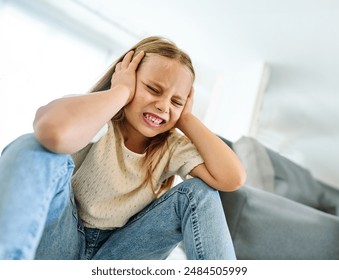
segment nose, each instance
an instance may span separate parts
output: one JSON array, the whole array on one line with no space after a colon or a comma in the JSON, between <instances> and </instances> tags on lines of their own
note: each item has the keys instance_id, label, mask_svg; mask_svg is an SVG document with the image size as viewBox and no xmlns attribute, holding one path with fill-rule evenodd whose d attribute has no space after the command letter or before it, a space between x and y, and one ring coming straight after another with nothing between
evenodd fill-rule
<instances>
[{"instance_id":1,"label":"nose","mask_svg":"<svg viewBox=\"0 0 339 280\"><path fill-rule=\"evenodd\" d=\"M164 113L169 113L170 101L163 97L161 98L159 98L155 103L155 107L157 111Z\"/></svg>"}]
</instances>

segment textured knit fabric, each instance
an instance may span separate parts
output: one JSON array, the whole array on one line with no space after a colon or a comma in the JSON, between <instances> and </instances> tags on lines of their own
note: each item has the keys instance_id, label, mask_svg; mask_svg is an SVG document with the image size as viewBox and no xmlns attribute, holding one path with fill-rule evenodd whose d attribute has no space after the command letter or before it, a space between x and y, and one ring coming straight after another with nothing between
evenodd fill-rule
<instances>
[{"instance_id":1,"label":"textured knit fabric","mask_svg":"<svg viewBox=\"0 0 339 280\"><path fill-rule=\"evenodd\" d=\"M140 211L156 198L152 189L152 186L143 184L145 179L145 168L143 165L145 154L137 154L127 149L124 144L123 138L118 128L113 126L110 121L106 134L100 140L95 143L90 144L78 152L72 155L75 164L75 168L72 180L72 184L80 216L83 222L86 227L105 229L110 229L124 226L129 218ZM161 159L154 172L153 178L159 188L161 182L173 175L178 175L184 180L192 169L203 162L203 160L192 143L184 136L174 131L168 138L169 149Z\"/></svg>"}]
</instances>

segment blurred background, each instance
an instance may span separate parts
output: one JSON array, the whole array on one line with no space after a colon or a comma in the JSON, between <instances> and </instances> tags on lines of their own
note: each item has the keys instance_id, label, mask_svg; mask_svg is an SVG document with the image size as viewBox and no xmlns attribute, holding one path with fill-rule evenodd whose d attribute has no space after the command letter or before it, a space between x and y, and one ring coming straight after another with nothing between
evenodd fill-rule
<instances>
[{"instance_id":1,"label":"blurred background","mask_svg":"<svg viewBox=\"0 0 339 280\"><path fill-rule=\"evenodd\" d=\"M7 143L21 134L32 131L32 122L37 108L62 95L85 93L116 58L142 38L153 35L164 36L172 40L191 56L197 73L194 113L214 132L234 142L244 135L255 138L266 146L278 152L309 170L320 181L339 189L339 55L339 0L173 0L169 1L149 0L36 0L32 1L18 0L0 0L0 150L4 148Z\"/></svg>"}]
</instances>

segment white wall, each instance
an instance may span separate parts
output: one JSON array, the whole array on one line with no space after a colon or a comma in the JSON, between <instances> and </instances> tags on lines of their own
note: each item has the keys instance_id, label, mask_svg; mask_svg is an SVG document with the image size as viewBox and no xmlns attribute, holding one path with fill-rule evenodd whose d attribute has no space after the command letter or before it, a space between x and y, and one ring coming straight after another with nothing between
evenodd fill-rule
<instances>
[{"instance_id":1,"label":"white wall","mask_svg":"<svg viewBox=\"0 0 339 280\"><path fill-rule=\"evenodd\" d=\"M242 135L250 136L256 139L257 127L257 123L261 108L262 101L264 97L265 88L269 77L269 66L261 61L255 61L233 67L225 68L224 72L217 77L213 91L210 97L210 101L205 119L205 123L211 130L233 142L237 141Z\"/></svg>"},{"instance_id":2,"label":"white wall","mask_svg":"<svg viewBox=\"0 0 339 280\"><path fill-rule=\"evenodd\" d=\"M0 7L0 36L1 40L0 49L0 129L1 132L0 143L0 150L10 141L22 134L32 132L32 124L37 108L56 98L69 94L84 93L95 81L108 65L108 56L112 55L108 51L87 42L82 39L67 32L63 29L42 21L28 13L10 5Z\"/></svg>"}]
</instances>

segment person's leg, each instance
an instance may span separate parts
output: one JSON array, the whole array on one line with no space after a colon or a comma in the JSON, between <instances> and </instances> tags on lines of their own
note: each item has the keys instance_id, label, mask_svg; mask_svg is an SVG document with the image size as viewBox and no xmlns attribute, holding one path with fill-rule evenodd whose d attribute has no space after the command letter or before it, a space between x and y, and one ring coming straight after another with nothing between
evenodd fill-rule
<instances>
[{"instance_id":1,"label":"person's leg","mask_svg":"<svg viewBox=\"0 0 339 280\"><path fill-rule=\"evenodd\" d=\"M234 249L225 218L218 191L214 190L198 179L190 179L174 187L135 216L122 228L115 230L94 256L93 259L165 259L181 240L183 240L186 254L188 259L235 259Z\"/></svg>"},{"instance_id":2,"label":"person's leg","mask_svg":"<svg viewBox=\"0 0 339 280\"><path fill-rule=\"evenodd\" d=\"M75 217L71 216L72 204L70 200L70 180L74 167L71 156L51 153L42 147L35 138L33 134L28 134L20 137L5 148L0 159L0 223L1 227L0 234L0 259L33 259L35 254L52 259L57 258L76 258L79 254L76 229ZM68 227L57 228L59 222L67 223ZM44 241L37 251L40 240ZM60 244L66 247L64 250L60 248ZM46 225L48 230L44 232Z\"/></svg>"},{"instance_id":3,"label":"person's leg","mask_svg":"<svg viewBox=\"0 0 339 280\"><path fill-rule=\"evenodd\" d=\"M75 204L73 191L69 182L62 191L56 194L51 202L45 225L45 227L36 252L35 259L55 260L58 259L63 260L82 259L85 251L85 237L84 230L81 219L78 216L77 209Z\"/></svg>"},{"instance_id":4,"label":"person's leg","mask_svg":"<svg viewBox=\"0 0 339 280\"><path fill-rule=\"evenodd\" d=\"M305 260L312 259L339 259L339 218L277 195L250 187L245 186L235 192L227 193L221 193L221 197L238 259L271 259L275 260L282 259L301 259Z\"/></svg>"}]
</instances>

